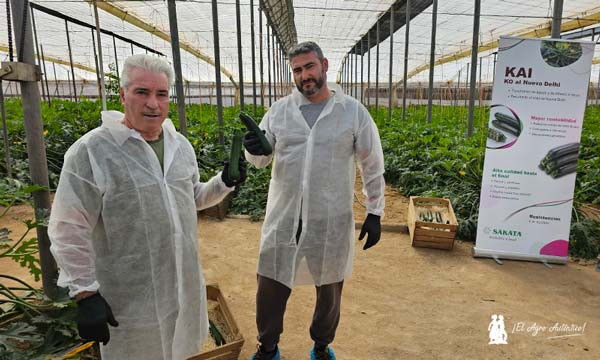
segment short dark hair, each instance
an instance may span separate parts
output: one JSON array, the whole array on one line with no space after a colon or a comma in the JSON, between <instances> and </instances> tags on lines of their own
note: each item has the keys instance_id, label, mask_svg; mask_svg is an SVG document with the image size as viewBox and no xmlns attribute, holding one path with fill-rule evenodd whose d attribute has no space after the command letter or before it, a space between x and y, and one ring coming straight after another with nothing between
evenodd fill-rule
<instances>
[{"instance_id":1,"label":"short dark hair","mask_svg":"<svg viewBox=\"0 0 600 360\"><path fill-rule=\"evenodd\" d=\"M293 57L302 54L310 53L311 52L316 52L317 56L321 62L325 59L322 51L318 44L312 41L307 41L298 44L291 48L288 52L288 59L291 61Z\"/></svg>"}]
</instances>

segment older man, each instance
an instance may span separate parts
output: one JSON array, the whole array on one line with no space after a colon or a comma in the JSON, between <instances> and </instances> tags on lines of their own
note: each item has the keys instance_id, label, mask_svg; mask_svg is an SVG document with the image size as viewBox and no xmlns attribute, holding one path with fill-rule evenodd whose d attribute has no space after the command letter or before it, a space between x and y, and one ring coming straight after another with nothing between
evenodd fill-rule
<instances>
[{"instance_id":1,"label":"older man","mask_svg":"<svg viewBox=\"0 0 600 360\"><path fill-rule=\"evenodd\" d=\"M384 170L383 155L377 128L368 112L358 101L342 93L341 88L329 89L326 76L328 62L318 45L313 42L297 44L288 54L297 88L292 94L274 103L260 124L274 150L273 154L264 154L257 137L251 131L244 137L248 160L258 167L265 167L270 161L274 162L268 197L266 216L263 227L258 269L257 318L259 348L251 359L260 360L280 359L280 353L277 345L282 332L285 308L293 286L297 284L315 284L317 298L310 333L314 346L310 354L312 360L335 359L333 351L328 345L333 341L340 317L341 296L344 279L351 274L353 253L354 227L353 202L355 175L355 162L359 166L363 181L363 192L367 195L366 208L367 215L358 240L368 235L364 249L368 249L380 240L380 221L384 208Z\"/></svg>"},{"instance_id":2,"label":"older man","mask_svg":"<svg viewBox=\"0 0 600 360\"><path fill-rule=\"evenodd\" d=\"M107 111L102 113L102 126L91 131L73 144L67 152L51 214L49 229L52 251L60 267L58 284L69 288L71 296L75 297L78 309L77 322L80 335L83 339L103 342L101 349L103 359L184 359L198 352L208 332L205 286L198 255L196 210L217 204L245 178L245 163L240 164L241 181L235 182L228 178L227 168L206 183L200 183L195 153L187 139L178 133L168 118L169 89L173 79L172 68L164 60L146 55L133 55L125 61L121 78L120 96L125 112Z\"/></svg>"}]
</instances>

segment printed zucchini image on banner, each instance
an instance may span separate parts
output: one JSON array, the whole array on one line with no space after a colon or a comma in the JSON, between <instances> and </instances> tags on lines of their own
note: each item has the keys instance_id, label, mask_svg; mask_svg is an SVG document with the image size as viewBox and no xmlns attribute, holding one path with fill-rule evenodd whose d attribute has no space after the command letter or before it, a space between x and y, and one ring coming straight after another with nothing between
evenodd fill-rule
<instances>
[{"instance_id":1,"label":"printed zucchini image on banner","mask_svg":"<svg viewBox=\"0 0 600 360\"><path fill-rule=\"evenodd\" d=\"M564 263L568 260L568 244L579 148L594 47L593 42L501 37L494 80L482 181L476 244L474 250L474 256Z\"/></svg>"},{"instance_id":2,"label":"printed zucchini image on banner","mask_svg":"<svg viewBox=\"0 0 600 360\"><path fill-rule=\"evenodd\" d=\"M491 149L504 149L509 148L515 144L523 129L522 123L515 111L506 106L498 104L495 104L490 106L490 122L488 125L488 138L486 148Z\"/></svg>"}]
</instances>

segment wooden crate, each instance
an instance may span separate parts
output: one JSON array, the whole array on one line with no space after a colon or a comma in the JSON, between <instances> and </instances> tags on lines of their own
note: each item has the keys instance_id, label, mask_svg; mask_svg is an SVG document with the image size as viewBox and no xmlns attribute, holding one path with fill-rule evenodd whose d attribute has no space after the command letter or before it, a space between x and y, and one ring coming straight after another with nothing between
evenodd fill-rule
<instances>
[{"instance_id":1,"label":"wooden crate","mask_svg":"<svg viewBox=\"0 0 600 360\"><path fill-rule=\"evenodd\" d=\"M438 198L432 198L411 196L409 201L408 214L408 225L410 237L413 246L418 247L423 247L449 250L453 248L455 236L458 228L458 224L451 204L448 199ZM443 213L443 217L444 223L436 223L419 220L418 214L421 209L426 209L440 211ZM445 223L447 220L449 224Z\"/></svg>"},{"instance_id":2,"label":"wooden crate","mask_svg":"<svg viewBox=\"0 0 600 360\"><path fill-rule=\"evenodd\" d=\"M230 310L227 305L225 300L217 285L207 285L206 288L208 300L218 301L221 312L227 323L228 328L232 334L236 334L237 340L228 343L211 350L203 352L187 359L190 360L238 360L244 341L243 337L239 330Z\"/></svg>"},{"instance_id":3,"label":"wooden crate","mask_svg":"<svg viewBox=\"0 0 600 360\"><path fill-rule=\"evenodd\" d=\"M224 219L231 204L233 196L233 192L231 192L218 204L206 209L200 211L199 214L210 217L217 218L220 220Z\"/></svg>"}]
</instances>

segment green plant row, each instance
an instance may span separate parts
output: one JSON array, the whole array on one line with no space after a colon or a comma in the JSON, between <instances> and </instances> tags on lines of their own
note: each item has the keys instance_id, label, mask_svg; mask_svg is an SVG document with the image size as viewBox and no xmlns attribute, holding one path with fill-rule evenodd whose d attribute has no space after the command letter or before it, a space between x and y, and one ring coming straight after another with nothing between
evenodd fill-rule
<instances>
[{"instance_id":1,"label":"green plant row","mask_svg":"<svg viewBox=\"0 0 600 360\"><path fill-rule=\"evenodd\" d=\"M426 123L426 106L409 106L406 110L406 119L402 120L402 109L393 109L392 117L388 120L388 109L370 110L379 128L385 155L386 181L396 187L406 196L417 195L449 198L460 221L458 236L466 240L474 240L476 229L489 107L475 108L473 137L466 137L467 125L467 108L457 106L434 106L431 125ZM573 255L584 257L598 256L598 242L588 239L598 232L598 224L579 215L582 204L600 204L600 189L597 185L600 179L600 106L588 106L586 110L576 184L573 227L580 230L582 223L587 231L571 231L582 234L582 239L571 239ZM238 106L223 108L224 125L219 127L215 105L186 105L188 137L196 150L202 181L209 179L222 169L222 163L227 157L233 131L244 128L237 118L240 110ZM42 103L42 114L45 132L51 183L51 188L56 186L64 153L69 146L86 132L100 124L100 102L83 100L78 103L67 101L54 101L51 107ZM248 214L255 220L264 215L270 172L270 168L258 169L248 166L248 180L237 192L230 211L240 214ZM28 182L25 138L20 100L12 99L6 102L14 172L21 181ZM178 128L177 105L171 104L169 116ZM110 101L109 109L123 110L118 102ZM3 160L0 164L0 176L6 176ZM255 117L260 120L265 110L260 107ZM219 129L223 130L224 144L219 144ZM246 111L252 113L252 106L246 106Z\"/></svg>"}]
</instances>

